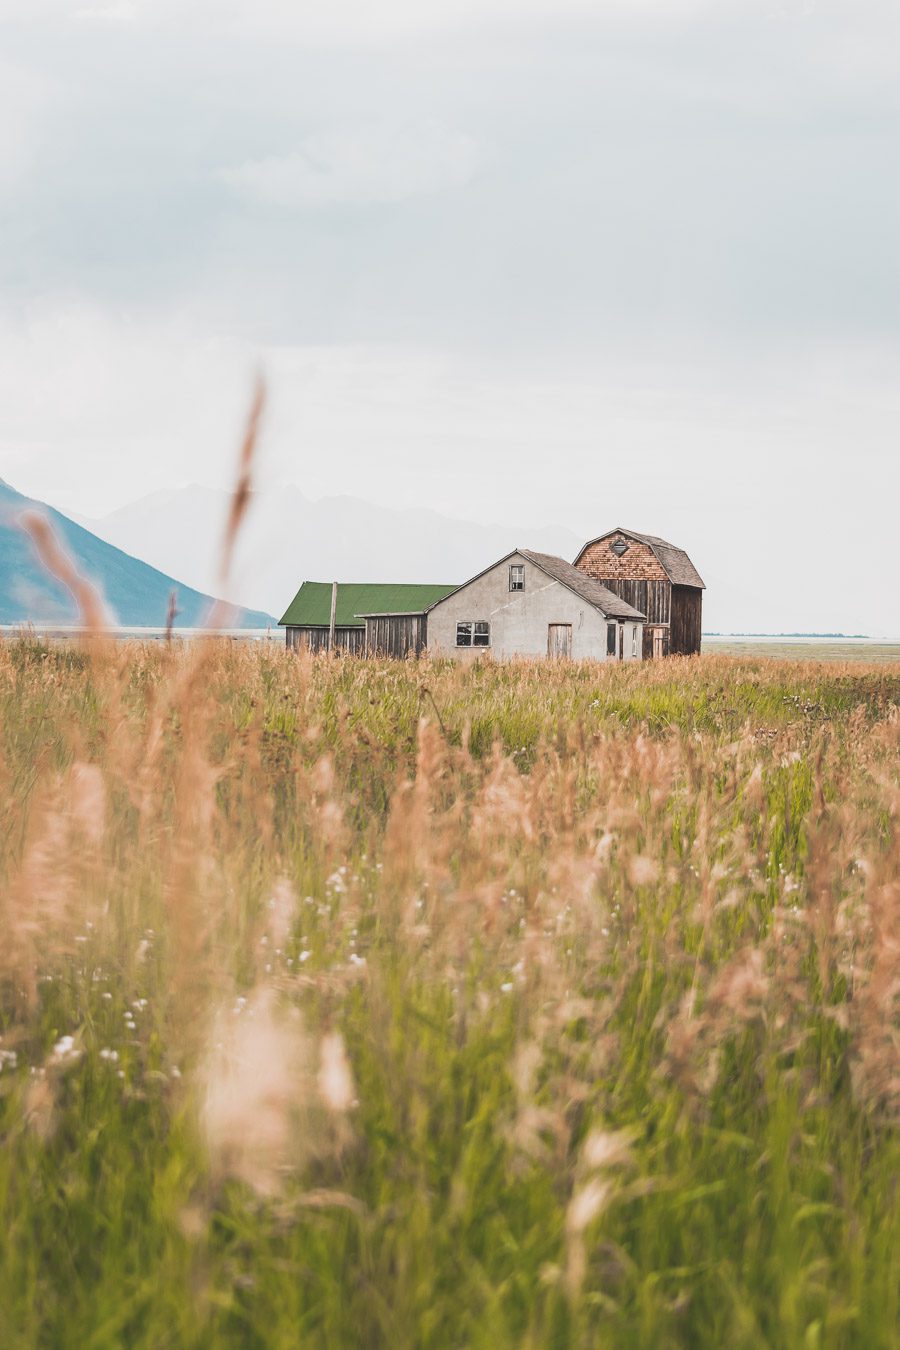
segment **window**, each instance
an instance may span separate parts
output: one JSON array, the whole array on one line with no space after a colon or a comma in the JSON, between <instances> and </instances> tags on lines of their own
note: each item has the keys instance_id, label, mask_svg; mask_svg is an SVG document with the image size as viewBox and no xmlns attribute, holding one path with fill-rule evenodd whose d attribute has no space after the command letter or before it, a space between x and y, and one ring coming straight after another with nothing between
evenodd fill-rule
<instances>
[{"instance_id":1,"label":"window","mask_svg":"<svg viewBox=\"0 0 900 1350\"><path fill-rule=\"evenodd\" d=\"M461 647L488 647L490 643L490 623L485 621L465 621L457 623L457 631L456 646Z\"/></svg>"},{"instance_id":2,"label":"window","mask_svg":"<svg viewBox=\"0 0 900 1350\"><path fill-rule=\"evenodd\" d=\"M523 564L516 564L509 567L509 592L524 591L525 587L525 569Z\"/></svg>"},{"instance_id":3,"label":"window","mask_svg":"<svg viewBox=\"0 0 900 1350\"><path fill-rule=\"evenodd\" d=\"M637 626L632 626L632 656L635 657L638 655L638 630Z\"/></svg>"},{"instance_id":4,"label":"window","mask_svg":"<svg viewBox=\"0 0 900 1350\"><path fill-rule=\"evenodd\" d=\"M617 625L614 623L609 623L607 631L607 655L615 657L617 645Z\"/></svg>"},{"instance_id":5,"label":"window","mask_svg":"<svg viewBox=\"0 0 900 1350\"><path fill-rule=\"evenodd\" d=\"M626 541L620 538L615 540L610 546L611 551L617 556L621 558L628 549L629 545Z\"/></svg>"}]
</instances>

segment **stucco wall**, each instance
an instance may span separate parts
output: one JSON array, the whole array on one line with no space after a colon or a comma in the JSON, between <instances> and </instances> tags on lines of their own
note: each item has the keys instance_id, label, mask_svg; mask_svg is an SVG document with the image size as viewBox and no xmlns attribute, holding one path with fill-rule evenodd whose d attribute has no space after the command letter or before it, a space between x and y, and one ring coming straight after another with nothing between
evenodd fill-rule
<instances>
[{"instance_id":1,"label":"stucco wall","mask_svg":"<svg viewBox=\"0 0 900 1350\"><path fill-rule=\"evenodd\" d=\"M592 606L519 555L515 555L500 563L434 607L428 614L427 642L430 653L471 660L487 656L502 659L518 656L547 656L549 624L572 624L572 658L605 660L607 653L607 620ZM456 647L457 622L478 620L491 622L491 647ZM515 562L525 566L525 590L520 592L509 592L509 566ZM642 625L637 623L637 658L632 658L631 623L626 626L625 659L642 659Z\"/></svg>"}]
</instances>

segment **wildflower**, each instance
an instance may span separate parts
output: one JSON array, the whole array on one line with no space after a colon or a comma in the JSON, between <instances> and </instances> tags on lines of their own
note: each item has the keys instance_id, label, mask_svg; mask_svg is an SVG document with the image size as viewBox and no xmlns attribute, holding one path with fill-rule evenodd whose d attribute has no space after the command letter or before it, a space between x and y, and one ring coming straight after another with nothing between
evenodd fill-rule
<instances>
[{"instance_id":1,"label":"wildflower","mask_svg":"<svg viewBox=\"0 0 900 1350\"><path fill-rule=\"evenodd\" d=\"M48 1066L53 1068L64 1069L72 1066L81 1056L83 1052L81 1047L76 1044L75 1037L71 1035L64 1035L57 1040L47 1061Z\"/></svg>"}]
</instances>

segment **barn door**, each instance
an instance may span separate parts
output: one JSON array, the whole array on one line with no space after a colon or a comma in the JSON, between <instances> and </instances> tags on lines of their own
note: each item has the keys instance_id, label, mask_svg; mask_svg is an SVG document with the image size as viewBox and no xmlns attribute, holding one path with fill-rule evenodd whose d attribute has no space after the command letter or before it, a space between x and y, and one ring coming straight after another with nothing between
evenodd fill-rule
<instances>
[{"instance_id":1,"label":"barn door","mask_svg":"<svg viewBox=\"0 0 900 1350\"><path fill-rule=\"evenodd\" d=\"M552 658L557 659L570 658L572 653L572 624L549 624L548 629L548 655Z\"/></svg>"}]
</instances>

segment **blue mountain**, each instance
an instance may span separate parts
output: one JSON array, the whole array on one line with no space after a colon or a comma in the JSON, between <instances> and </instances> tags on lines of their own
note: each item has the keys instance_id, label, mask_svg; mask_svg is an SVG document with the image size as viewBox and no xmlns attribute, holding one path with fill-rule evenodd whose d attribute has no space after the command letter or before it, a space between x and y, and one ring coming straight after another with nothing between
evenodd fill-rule
<instances>
[{"instance_id":1,"label":"blue mountain","mask_svg":"<svg viewBox=\"0 0 900 1350\"><path fill-rule=\"evenodd\" d=\"M0 478L0 624L35 623L77 624L77 609L68 590L49 575L37 557L31 541L18 525L19 514L26 509L37 509L45 515L71 555L79 572L97 584L116 622L125 627L164 627L171 593L175 592L178 611L175 628L202 627L213 603L213 598L189 587L105 541L51 507L21 495ZM276 622L270 614L241 608L230 622L233 627L265 627Z\"/></svg>"}]
</instances>

